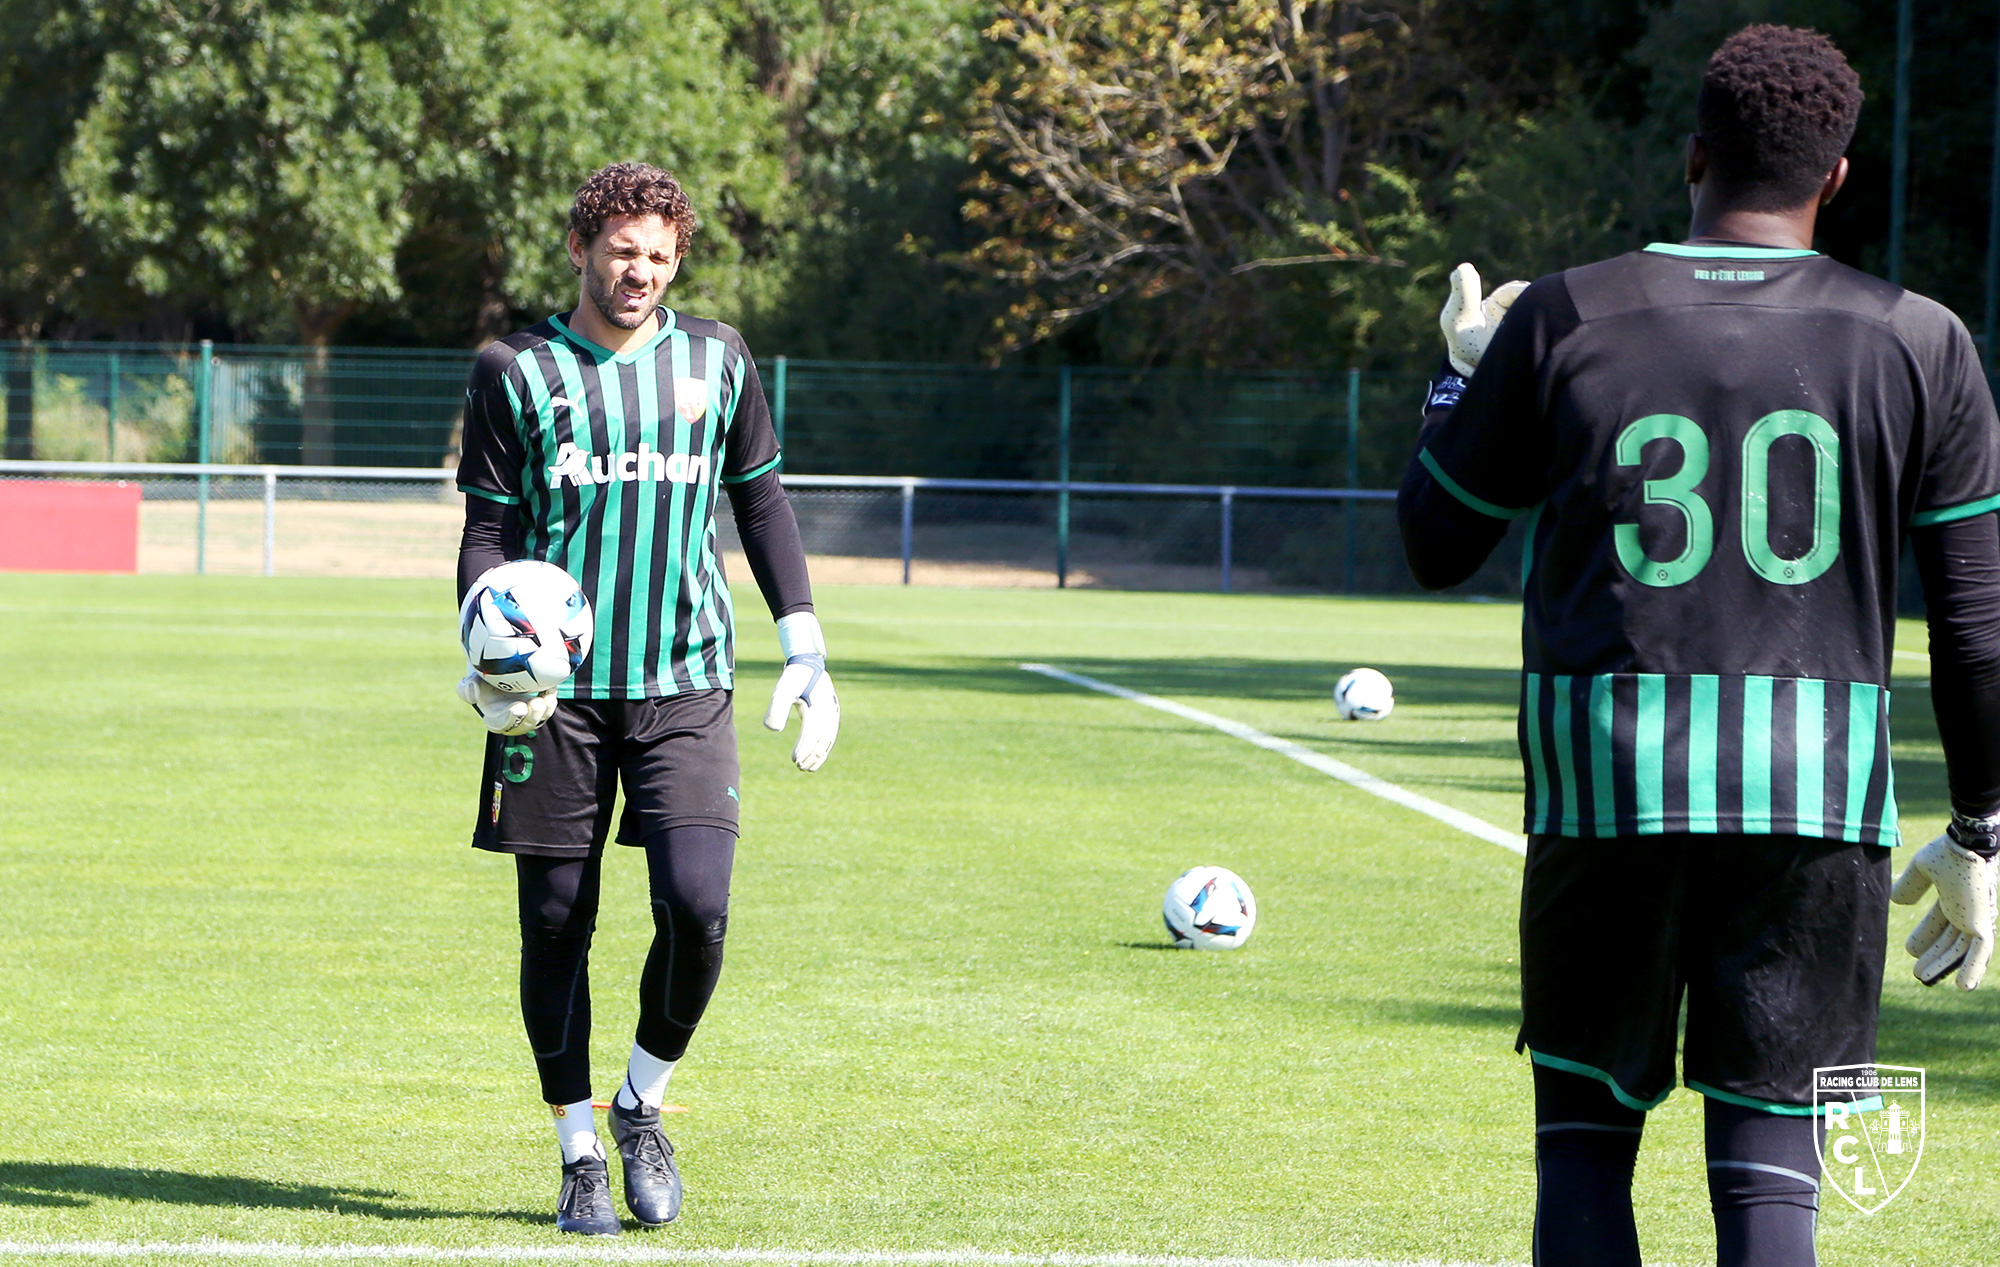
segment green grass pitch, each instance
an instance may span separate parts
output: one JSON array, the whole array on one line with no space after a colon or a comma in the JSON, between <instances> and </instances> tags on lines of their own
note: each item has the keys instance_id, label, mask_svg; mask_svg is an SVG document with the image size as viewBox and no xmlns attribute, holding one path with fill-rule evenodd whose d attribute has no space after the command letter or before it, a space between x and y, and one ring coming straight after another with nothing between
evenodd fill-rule
<instances>
[{"instance_id":1,"label":"green grass pitch","mask_svg":"<svg viewBox=\"0 0 2000 1267\"><path fill-rule=\"evenodd\" d=\"M1518 609L1502 604L1066 592L850 589L820 593L845 728L827 769L801 776L757 720L777 664L761 609L743 622L744 825L723 986L669 1093L690 1200L679 1224L621 1237L620 1248L915 1252L1525 1262L1532 1190L1529 1074L1514 1052L1516 856L1225 735L1019 670L1037 660L1191 704L1294 740L1512 829L1519 825L1513 726ZM452 1248L553 1246L554 1146L516 1018L511 867L467 848L481 731L456 699L450 595L439 583L0 577L0 623L12 675L0 716L0 1087L0 1249L225 1241ZM1897 945L1885 987L1881 1059L1930 1069L1929 1142L1911 1189L1870 1219L1828 1194L1819 1239L1825 1264L1988 1262L2000 1240L2000 986L1972 995L1916 987ZM1641 1232L1651 1262L1711 1262L1696 1097L1683 1090L1653 1115L1638 1177ZM599 1093L619 1079L648 919L638 858L613 850L595 960ZM1258 892L1261 926L1241 952L1166 951L1157 902L1175 873L1205 861L1236 868ZM1902 658L1895 744L1906 825L1921 840L1947 809L1919 658ZM1376 726L1337 723L1329 689L1355 663L1383 668L1400 691L1396 714Z\"/></svg>"}]
</instances>

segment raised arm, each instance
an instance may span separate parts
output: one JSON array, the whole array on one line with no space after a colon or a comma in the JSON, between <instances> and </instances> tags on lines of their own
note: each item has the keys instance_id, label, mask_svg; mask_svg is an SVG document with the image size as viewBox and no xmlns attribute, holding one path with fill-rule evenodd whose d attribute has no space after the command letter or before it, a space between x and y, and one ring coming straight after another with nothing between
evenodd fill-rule
<instances>
[{"instance_id":1,"label":"raised arm","mask_svg":"<svg viewBox=\"0 0 2000 1267\"><path fill-rule=\"evenodd\" d=\"M1440 317L1448 356L1428 392L1417 447L1399 491L1396 509L1407 561L1416 580L1428 590L1460 584L1477 571L1505 535L1509 523L1542 497L1547 465L1547 429L1540 418L1536 388L1539 351L1549 338L1548 307L1568 308L1557 283L1509 283L1481 301L1477 273L1467 264L1453 273L1451 294Z\"/></svg>"}]
</instances>

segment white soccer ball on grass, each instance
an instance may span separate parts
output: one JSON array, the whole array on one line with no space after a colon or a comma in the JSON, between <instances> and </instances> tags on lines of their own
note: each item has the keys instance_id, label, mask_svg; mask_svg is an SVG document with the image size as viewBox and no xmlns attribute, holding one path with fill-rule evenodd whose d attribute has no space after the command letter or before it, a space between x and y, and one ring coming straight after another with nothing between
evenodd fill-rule
<instances>
[{"instance_id":1,"label":"white soccer ball on grass","mask_svg":"<svg viewBox=\"0 0 2000 1267\"><path fill-rule=\"evenodd\" d=\"M1163 919L1168 933L1177 947L1190 949L1221 950L1240 947L1249 937L1256 923L1256 901L1248 885L1234 872L1218 866L1198 866L1183 873L1168 888L1163 905Z\"/></svg>"},{"instance_id":2,"label":"white soccer ball on grass","mask_svg":"<svg viewBox=\"0 0 2000 1267\"><path fill-rule=\"evenodd\" d=\"M576 580L560 566L536 560L518 560L488 570L472 585L460 609L460 632L470 667L488 684L501 691L524 695L539 694L561 685L576 670L590 649L595 622L589 604Z\"/></svg>"},{"instance_id":3,"label":"white soccer ball on grass","mask_svg":"<svg viewBox=\"0 0 2000 1267\"><path fill-rule=\"evenodd\" d=\"M1387 717L1394 707L1394 692L1390 680L1377 670L1364 667L1351 670L1339 679L1334 690L1334 699L1338 714L1342 720L1374 721Z\"/></svg>"}]
</instances>

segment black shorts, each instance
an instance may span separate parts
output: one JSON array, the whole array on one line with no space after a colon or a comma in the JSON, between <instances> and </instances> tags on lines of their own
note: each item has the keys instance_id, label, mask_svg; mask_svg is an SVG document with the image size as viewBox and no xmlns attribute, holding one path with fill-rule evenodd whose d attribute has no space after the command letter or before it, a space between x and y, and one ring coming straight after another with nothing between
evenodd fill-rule
<instances>
[{"instance_id":1,"label":"black shorts","mask_svg":"<svg viewBox=\"0 0 2000 1267\"><path fill-rule=\"evenodd\" d=\"M608 835L620 779L626 799L616 835L619 844L638 845L667 827L707 824L734 832L738 829L738 761L730 690L714 689L666 697L631 700L562 700L549 723L526 736L489 735L473 846L497 852L560 857L588 857L602 849Z\"/></svg>"},{"instance_id":2,"label":"black shorts","mask_svg":"<svg viewBox=\"0 0 2000 1267\"><path fill-rule=\"evenodd\" d=\"M1713 1098L1779 1113L1811 1113L1814 1068L1873 1061L1886 938L1889 850L1885 847L1784 835L1678 835L1594 839L1530 836L1521 915L1523 1022L1518 1043L1537 1063L1600 1079L1628 1106L1644 1110L1665 1099L1674 1085L1676 1037L1684 993L1687 1007L1682 1069L1687 1087Z\"/></svg>"}]
</instances>

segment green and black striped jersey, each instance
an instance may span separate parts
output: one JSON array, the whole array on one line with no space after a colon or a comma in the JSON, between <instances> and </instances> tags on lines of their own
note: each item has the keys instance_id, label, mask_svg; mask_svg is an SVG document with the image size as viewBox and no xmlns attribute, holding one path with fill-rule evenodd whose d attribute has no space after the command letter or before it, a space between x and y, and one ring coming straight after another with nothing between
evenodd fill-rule
<instances>
[{"instance_id":1,"label":"green and black striped jersey","mask_svg":"<svg viewBox=\"0 0 2000 1267\"><path fill-rule=\"evenodd\" d=\"M1899 839L1887 726L1898 563L1907 529L1988 514L2000 506L2000 427L1976 350L1962 324L1941 306L1809 251L1726 245L1658 245L1538 281L1518 299L1448 417L1426 429L1417 464L1441 490L1483 517L1525 516L1524 667L1520 736L1527 786L1526 827L1532 833L1586 837L1667 832L1780 833L1893 845Z\"/></svg>"},{"instance_id":2,"label":"green and black striped jersey","mask_svg":"<svg viewBox=\"0 0 2000 1267\"><path fill-rule=\"evenodd\" d=\"M520 506L526 556L559 564L579 581L596 614L592 650L560 693L565 698L634 699L733 686L733 611L715 549L715 505L721 484L749 481L777 466L778 444L755 364L736 329L661 307L656 335L638 347L616 355L575 333L560 315L491 345L479 357L469 383L458 485L468 495Z\"/></svg>"}]
</instances>

